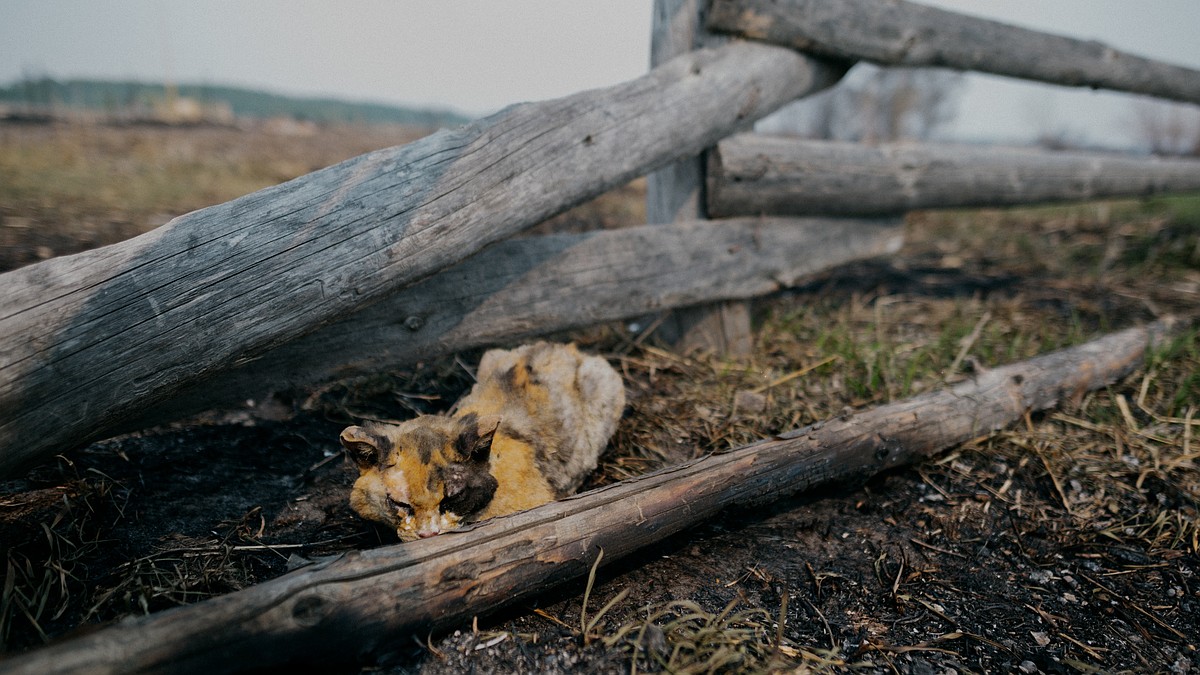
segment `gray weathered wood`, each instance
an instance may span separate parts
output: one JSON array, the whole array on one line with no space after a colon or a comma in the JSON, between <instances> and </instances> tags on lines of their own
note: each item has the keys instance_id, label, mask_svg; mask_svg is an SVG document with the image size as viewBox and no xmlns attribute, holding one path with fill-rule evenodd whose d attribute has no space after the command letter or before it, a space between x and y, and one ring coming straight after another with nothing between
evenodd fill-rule
<instances>
[{"instance_id":1,"label":"gray weathered wood","mask_svg":"<svg viewBox=\"0 0 1200 675\"><path fill-rule=\"evenodd\" d=\"M686 54L633 81L556 100L519 105L453 131L443 131L409 145L373 152L275 187L177 218L159 229L120 244L19 269L0 276L0 474L107 433L146 408L190 385L352 312L547 217L675 159L694 154L740 126L834 80L837 71L785 48L741 42Z\"/></svg>"},{"instance_id":2,"label":"gray weathered wood","mask_svg":"<svg viewBox=\"0 0 1200 675\"><path fill-rule=\"evenodd\" d=\"M659 335L676 344L685 351L697 349L738 356L748 354L751 346L751 331L748 308L745 302L722 302L709 305L676 310L659 326ZM704 194L706 154L702 152L695 156L683 158L647 175L646 208L647 222L652 224L707 219ZM651 68L694 49L717 46L726 42L729 38L709 33L704 27L707 4L704 0L655 0L652 19Z\"/></svg>"},{"instance_id":3,"label":"gray weathered wood","mask_svg":"<svg viewBox=\"0 0 1200 675\"><path fill-rule=\"evenodd\" d=\"M736 215L864 215L897 214L919 208L1016 205L1200 190L1200 161L1193 160L1134 157L1112 154L933 144L890 144L871 146L860 144L744 134L724 139L710 155L708 195L710 213L720 217Z\"/></svg>"},{"instance_id":4,"label":"gray weathered wood","mask_svg":"<svg viewBox=\"0 0 1200 675\"><path fill-rule=\"evenodd\" d=\"M647 176L647 223L654 224L690 221L707 218L702 194L704 183L704 165L701 152L666 165ZM720 46L728 41L727 37L710 34L704 27L706 4L704 0L655 0L652 18L651 69L693 50Z\"/></svg>"},{"instance_id":5,"label":"gray weathered wood","mask_svg":"<svg viewBox=\"0 0 1200 675\"><path fill-rule=\"evenodd\" d=\"M401 291L379 303L182 392L181 396L148 410L130 423L131 431L215 407L226 406L286 388L307 386L326 380L380 372L456 351L698 303L758 296L792 285L796 280L848 261L895 252L902 240L902 221L756 218L676 224L506 240L492 246L460 264Z\"/></svg>"},{"instance_id":6,"label":"gray weathered wood","mask_svg":"<svg viewBox=\"0 0 1200 675\"><path fill-rule=\"evenodd\" d=\"M729 31L829 57L867 60L886 65L933 66L990 73L1063 85L1102 88L1143 94L1200 104L1200 71L1127 54L1095 41L1085 41L1036 31L899 0L712 0L708 26L714 30Z\"/></svg>"},{"instance_id":7,"label":"gray weathered wood","mask_svg":"<svg viewBox=\"0 0 1200 675\"><path fill-rule=\"evenodd\" d=\"M1034 411L1116 381L1140 365L1147 347L1174 331L1170 322L1126 330L1088 343L987 372L951 388L806 427L726 453L695 461L438 537L356 553L311 566L251 588L201 603L137 618L0 663L0 672L45 675L55 673L209 673L356 660L435 629L460 625L474 617L528 599L566 581L582 578L602 548L608 563L688 527L705 522L724 507L761 504L835 480L859 478L924 458L946 447L994 431Z\"/></svg>"}]
</instances>

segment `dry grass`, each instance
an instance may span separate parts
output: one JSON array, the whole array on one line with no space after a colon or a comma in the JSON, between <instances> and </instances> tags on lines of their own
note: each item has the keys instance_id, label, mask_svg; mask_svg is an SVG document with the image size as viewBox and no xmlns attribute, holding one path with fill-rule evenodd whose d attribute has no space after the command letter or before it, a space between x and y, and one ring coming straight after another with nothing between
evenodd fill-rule
<instances>
[{"instance_id":1,"label":"dry grass","mask_svg":"<svg viewBox=\"0 0 1200 675\"><path fill-rule=\"evenodd\" d=\"M5 516L0 523L0 538L5 570L0 606L0 650L8 645L14 631L37 634L43 641L62 628L64 618L72 626L77 620L77 608L88 594L87 562L103 544L103 538L115 520L121 518L128 493L126 488L95 472L80 476L69 461L60 458L60 471L67 479L54 486L23 493L5 495L0 501Z\"/></svg>"},{"instance_id":2,"label":"dry grass","mask_svg":"<svg viewBox=\"0 0 1200 675\"><path fill-rule=\"evenodd\" d=\"M1200 451L1196 402L1200 400L1200 337L1194 329L1154 351L1145 367L1116 385L963 446L916 471L924 495L912 547L941 558L945 567L978 557L978 546L1010 546L1014 564L1065 571L1062 555L1079 555L1083 571L1030 576L1039 585L1062 578L1083 587L1074 594L1109 604L1133 632L1155 637L1161 650L1189 644L1177 625L1192 593L1187 569L1174 563L1200 554ZM1037 281L986 297L938 297L916 292L873 297L825 295L839 280L830 279L803 292L765 302L756 329L757 346L750 360L733 362L705 354L679 354L645 336L604 329L582 336L622 368L631 406L595 483L614 481L711 452L718 452L857 408L908 397L989 368L1081 342L1130 320L1093 312L1094 285L1058 286L1058 303L1044 303ZM822 612L821 572L811 572L814 591L794 590L810 622L806 630L786 628L787 603L771 607L742 603L739 611L678 599L637 608L622 596L605 609L610 614L638 617L609 623L603 642L626 653L632 671L705 673L789 671L818 672L899 667L897 659L938 656L968 664L977 645L1005 654L1009 650L996 638L965 630L956 619L918 642L896 643L878 613L865 608L830 620L859 627L872 636L851 650L835 639ZM934 568L912 568L904 552L882 550L874 570L895 611L942 616L981 591L957 587ZM1083 619L1062 618L1050 637L1069 647L1068 661L1085 670L1113 663L1114 648L1070 625ZM1171 659L1151 649L1125 645L1147 668Z\"/></svg>"},{"instance_id":3,"label":"dry grass","mask_svg":"<svg viewBox=\"0 0 1200 675\"><path fill-rule=\"evenodd\" d=\"M239 197L371 150L409 142L426 132L406 127L334 127L321 129L311 137L272 134L257 127L231 128L112 127L89 124L57 124L44 127L0 126L0 271L56 255L62 255L112 243L140 234L184 213Z\"/></svg>"},{"instance_id":4,"label":"dry grass","mask_svg":"<svg viewBox=\"0 0 1200 675\"><path fill-rule=\"evenodd\" d=\"M1080 342L1088 337L1079 322L1060 323L1055 313L1041 311L1018 298L988 302L971 298L942 299L914 296L892 296L870 300L859 296L821 300L795 296L779 298L763 306L756 332L756 350L748 360L735 362L703 354L679 355L663 345L627 342L617 345L609 355L621 368L634 412L617 433L616 448L603 472L616 480L643 473L648 469L735 447L854 409L906 398L965 376L972 368L993 367Z\"/></svg>"},{"instance_id":5,"label":"dry grass","mask_svg":"<svg viewBox=\"0 0 1200 675\"><path fill-rule=\"evenodd\" d=\"M109 582L96 585L90 593L90 605L80 621L84 623L98 619L141 614L196 602L245 588L261 578L262 570L248 553L268 550L287 559L284 553L259 543L265 523L260 509L254 509L237 523L222 523L220 530L207 537L171 537L153 553L119 563L108 576Z\"/></svg>"},{"instance_id":6,"label":"dry grass","mask_svg":"<svg viewBox=\"0 0 1200 675\"><path fill-rule=\"evenodd\" d=\"M964 615L982 591L937 569L977 558L979 546L1006 547L1034 585L1073 584L1074 594L1110 608L1132 635L1153 636L1155 646L1126 642L1122 656L1152 670L1173 660L1193 639L1180 622L1195 588L1182 561L1200 554L1200 447L1197 443L1196 374L1200 372L1200 339L1194 330L1156 351L1145 368L1120 383L1013 428L970 442L916 471L925 494L911 547L944 561L924 568L902 551L881 549L874 568L889 610L858 607L837 590L832 618L826 619L819 607L829 609L830 591L821 591L822 579L849 580L840 573L809 570L814 588L792 590L804 626L788 626L788 590L773 607L746 597L721 607L682 598L639 607L622 592L609 598L602 614L631 617L597 623L605 645L625 653L630 671L679 673L905 671L905 658L947 658L958 667L973 662L980 647L1016 658L1011 639L1052 640L1067 647L1063 662L1078 670L1108 669L1118 658L1112 639L1099 639L1093 619L1058 615L1030 599L1027 613L1052 625L1049 632L992 625L1001 634L974 632L947 614ZM1057 324L1016 300L892 302L869 312L853 304L795 307L790 299L778 299L759 328L760 345L752 362L736 364L706 355L680 356L661 347L624 344L614 350L631 390L631 408L598 482L620 479L704 453L715 452L861 406L907 396L964 375L948 369L965 347L976 367L987 367L1089 338L1078 324ZM886 623L924 614L937 628L915 642L897 642ZM853 649L834 636L829 622L871 635ZM747 391L759 394L761 408L739 409ZM1020 624L1025 610L1017 606L1010 619ZM1083 561L1079 569L1063 562L1065 555ZM751 567L746 575L762 577L763 571Z\"/></svg>"},{"instance_id":7,"label":"dry grass","mask_svg":"<svg viewBox=\"0 0 1200 675\"><path fill-rule=\"evenodd\" d=\"M695 602L682 600L646 608L644 616L615 630L605 641L610 646L619 646L631 654L630 672L661 671L684 674L744 672L765 672L788 666L787 656L798 656L800 651L783 642L779 630L781 624L762 608L738 609L735 600L718 612L710 612Z\"/></svg>"},{"instance_id":8,"label":"dry grass","mask_svg":"<svg viewBox=\"0 0 1200 675\"><path fill-rule=\"evenodd\" d=\"M846 289L855 282L837 274L795 293L760 304L754 354L746 361L732 362L704 354L679 354L645 336L612 339L609 357L622 367L632 407L596 482L621 479L706 453L717 452L847 411L908 397L985 369L1081 342L1165 309L1193 311L1198 278L1191 253L1200 249L1197 200L1183 198L1153 202L922 216L913 219L911 242L900 259L872 272L893 279L894 288ZM1085 670L1112 664L1117 654L1151 668L1174 659L1171 644L1193 650L1178 624L1196 592L1189 568L1175 563L1200 555L1200 414L1200 338L1195 329L1154 351L1144 368L1117 384L1010 429L966 444L917 472L931 504L918 546L949 561L977 556L971 545L1012 538L1014 559L1052 567L1065 551L1080 556L1084 573L1046 576L1082 585L1078 595L1109 603L1133 633L1161 639L1153 649L1127 641L1121 653L1061 621L1050 637L1067 646L1065 661ZM892 668L895 656L927 651L969 662L962 645L973 641L1004 653L1001 643L970 632L945 631L917 644L894 645L885 638L889 631L866 620L862 628L881 637L852 651L830 650L829 640L788 635L770 657L803 669ZM721 612L670 602L642 610L643 617L614 628L607 641L632 653L634 667L672 672L724 672L691 637L662 630L681 615L715 617ZM883 574L897 607L953 607L955 597L927 590L906 593ZM739 626L725 631L729 639L757 655L766 635ZM1004 275L1003 291L969 292L979 280ZM729 668L757 672L781 667L768 660ZM753 609L760 628L779 610ZM1117 262L1096 266L1101 247ZM946 293L947 279L962 284L957 293ZM980 540L975 532L1005 530ZM928 578L928 572L908 574L911 580ZM816 609L820 593L807 598ZM1082 268L1062 260L1086 261Z\"/></svg>"}]
</instances>

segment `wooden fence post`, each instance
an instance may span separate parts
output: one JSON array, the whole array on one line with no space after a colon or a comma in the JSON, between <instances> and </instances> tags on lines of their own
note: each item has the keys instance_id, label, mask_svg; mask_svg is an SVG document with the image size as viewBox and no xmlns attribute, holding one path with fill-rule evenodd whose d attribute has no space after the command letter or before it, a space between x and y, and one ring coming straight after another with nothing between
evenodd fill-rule
<instances>
[{"instance_id":1,"label":"wooden fence post","mask_svg":"<svg viewBox=\"0 0 1200 675\"><path fill-rule=\"evenodd\" d=\"M660 334L685 350L701 349L736 356L748 355L752 346L749 300L724 302L676 310L660 328ZM707 219L705 188L706 151L699 155L679 160L647 176L646 215L648 225ZM683 53L705 47L717 46L727 41L727 37L712 34L705 29L706 0L655 0L652 26L651 69Z\"/></svg>"}]
</instances>

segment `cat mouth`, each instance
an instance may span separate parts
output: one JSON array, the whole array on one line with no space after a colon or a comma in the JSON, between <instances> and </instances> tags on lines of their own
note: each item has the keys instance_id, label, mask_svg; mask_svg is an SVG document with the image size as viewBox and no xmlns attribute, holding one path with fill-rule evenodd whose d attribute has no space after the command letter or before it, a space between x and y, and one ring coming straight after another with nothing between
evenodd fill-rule
<instances>
[{"instance_id":1,"label":"cat mouth","mask_svg":"<svg viewBox=\"0 0 1200 675\"><path fill-rule=\"evenodd\" d=\"M397 534L400 540L404 542L409 542L432 538L441 534L441 531L417 531L401 529L397 529Z\"/></svg>"}]
</instances>

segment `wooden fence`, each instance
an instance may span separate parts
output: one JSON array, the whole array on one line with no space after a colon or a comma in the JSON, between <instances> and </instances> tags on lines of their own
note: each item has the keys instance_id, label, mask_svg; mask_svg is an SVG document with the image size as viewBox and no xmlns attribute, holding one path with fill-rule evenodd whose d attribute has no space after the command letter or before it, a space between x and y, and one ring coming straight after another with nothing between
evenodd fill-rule
<instances>
[{"instance_id":1,"label":"wooden fence","mask_svg":"<svg viewBox=\"0 0 1200 675\"><path fill-rule=\"evenodd\" d=\"M1200 188L1200 162L940 147L872 148L733 135L786 103L834 84L856 59L978 70L1080 86L1098 86L1200 102L1200 72L1124 55L1109 48L891 0L763 0L660 0L656 6L655 66L648 75L614 87L507 109L492 117L397 148L377 151L243 198L180 217L153 232L114 246L32 265L0 276L0 475L89 441L284 386L390 367L476 345L674 307L735 300L773 291L830 265L896 250L898 220L797 219L805 213L899 215L911 208L988 203L1014 204ZM525 591L539 590L585 570L579 558L612 536L582 527L604 500L581 497L574 506L548 505L514 520L476 528L469 541L491 540L501 528L526 559L546 555L558 565L521 565L511 556L459 560L472 574L450 576L452 609L435 616L403 616L405 608L389 604L387 618L361 603L336 603L351 577L371 584L372 593L410 593L432 573L410 565L459 540L446 537L346 559L323 587L304 570L248 592L131 621L0 664L0 671L29 672L247 668L305 659L367 636L440 626L512 601L501 593L517 573ZM668 224L610 232L507 240L513 234L590 197L653 170L647 221ZM680 335L708 332L712 343L733 349L744 343L746 311L736 304L694 311L680 322ZM1125 335L1112 365L1098 366L1113 345L1072 354L1092 374L1069 387L1100 387L1134 364L1157 328ZM954 438L906 441L910 449L879 446L876 440L842 439L886 465ZM570 535L547 519L554 509L571 511L577 537L545 554L528 547ZM1055 397L1012 389L1023 376L994 385L1007 399L1047 406ZM233 642L211 644L214 616L243 633ZM764 497L750 488L728 490L720 505ZM672 529L687 527L706 511L673 511ZM711 29L778 43L716 37ZM782 494L780 473L761 478ZM812 482L834 475L821 462ZM656 533L639 531L633 542L650 542ZM262 629L277 614L283 629ZM643 527L626 517L613 527Z\"/></svg>"},{"instance_id":2,"label":"wooden fence","mask_svg":"<svg viewBox=\"0 0 1200 675\"><path fill-rule=\"evenodd\" d=\"M521 105L453 131L444 131L406 146L377 151L246 197L179 217L155 231L117 245L32 265L0 277L0 475L114 433L261 394L266 386L305 384L368 367L398 367L415 359L483 343L439 334L467 320L477 335L497 340L673 307L761 294L779 284L652 292L600 314L569 313L571 303L602 305L603 279L581 279L571 302L543 299L537 314L495 281L450 317L424 305L405 310L415 291L398 292L558 212L649 171L649 223L770 214L900 214L908 208L989 203L1010 204L1200 188L1198 163L929 147L900 150L742 137L725 140L705 158L700 152L796 98L830 86L861 56L884 63L933 64L1200 101L1198 72L1129 56L1097 44L1037 33L902 2L747 2L718 0L707 18L701 0L661 0L655 10L654 70L638 80L553 101ZM773 254L791 264L719 255L723 233L713 227L674 235L721 266L707 269L710 279L730 278L757 264L761 278L795 279L797 272L880 253L880 237L857 237L849 224L843 246L824 262L812 255L829 241L811 239L822 228L773 220ZM677 332L710 336L692 343L736 351L748 345L748 313L741 304L685 313ZM471 265L485 269L488 257L524 255L529 266L557 247L620 246L642 235L631 231L616 238L532 241L486 252ZM297 339L357 314L355 321L392 327L355 340ZM636 245L605 254L610 269L647 268ZM312 348L323 365L300 373L281 365ZM716 37L705 26L776 41L788 47ZM398 345L375 351L383 335ZM675 247L665 232L656 246ZM474 321L488 307L487 327ZM1026 45L1015 63L1012 44ZM819 59L789 48L812 49Z\"/></svg>"},{"instance_id":3,"label":"wooden fence","mask_svg":"<svg viewBox=\"0 0 1200 675\"><path fill-rule=\"evenodd\" d=\"M1030 154L1011 150L917 146L875 148L790 139L745 136L723 140L717 148L650 176L647 219L651 222L740 215L895 215L914 208L1020 204L1200 189L1196 162L1149 164L1144 160L1089 154ZM933 66L990 73L1069 86L1105 88L1200 104L1200 86L1196 71L1123 53L1100 43L1047 34L907 2L871 0L659 0L655 17L653 58L722 43L724 33L758 39L847 64L862 60L885 66ZM749 349L749 312L744 303L724 303L706 310L690 309L678 330L684 346L739 352Z\"/></svg>"}]
</instances>

